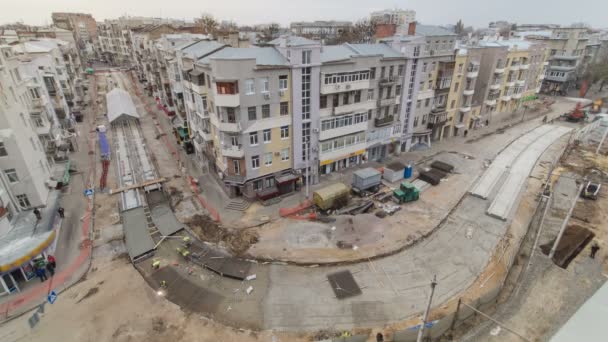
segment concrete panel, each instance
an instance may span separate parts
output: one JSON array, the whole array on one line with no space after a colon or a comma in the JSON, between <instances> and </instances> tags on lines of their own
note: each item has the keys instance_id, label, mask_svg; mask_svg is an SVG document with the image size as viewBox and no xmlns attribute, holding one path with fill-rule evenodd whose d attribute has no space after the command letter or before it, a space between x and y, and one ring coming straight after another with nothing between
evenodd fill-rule
<instances>
[{"instance_id":1,"label":"concrete panel","mask_svg":"<svg viewBox=\"0 0 608 342\"><path fill-rule=\"evenodd\" d=\"M473 188L470 193L475 196L485 199L487 199L493 190L499 182L507 170L524 150L531 144L552 130L553 126L547 125L543 125L522 136L513 142L497 156L490 166L485 172L477 183Z\"/></svg>"},{"instance_id":2,"label":"concrete panel","mask_svg":"<svg viewBox=\"0 0 608 342\"><path fill-rule=\"evenodd\" d=\"M146 218L143 207L133 208L122 212L122 217L127 250L132 261L133 260L142 255L154 250L155 243L150 235L148 230Z\"/></svg>"},{"instance_id":3,"label":"concrete panel","mask_svg":"<svg viewBox=\"0 0 608 342\"><path fill-rule=\"evenodd\" d=\"M547 148L563 135L571 130L571 128L550 126L552 130L541 137L528 147L517 159L511 168L507 177L489 208L486 214L500 219L505 220L509 217L520 194L521 190L538 159Z\"/></svg>"}]
</instances>

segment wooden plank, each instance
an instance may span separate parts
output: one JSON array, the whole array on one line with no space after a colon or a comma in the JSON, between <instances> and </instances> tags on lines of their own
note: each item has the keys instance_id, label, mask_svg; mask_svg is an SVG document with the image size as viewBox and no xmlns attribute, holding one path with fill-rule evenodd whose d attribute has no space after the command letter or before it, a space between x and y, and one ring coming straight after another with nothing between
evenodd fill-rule
<instances>
[{"instance_id":1,"label":"wooden plank","mask_svg":"<svg viewBox=\"0 0 608 342\"><path fill-rule=\"evenodd\" d=\"M159 183L165 182L166 180L164 177L162 178L156 179L128 186L110 190L110 194L114 194L133 189L147 186Z\"/></svg>"}]
</instances>

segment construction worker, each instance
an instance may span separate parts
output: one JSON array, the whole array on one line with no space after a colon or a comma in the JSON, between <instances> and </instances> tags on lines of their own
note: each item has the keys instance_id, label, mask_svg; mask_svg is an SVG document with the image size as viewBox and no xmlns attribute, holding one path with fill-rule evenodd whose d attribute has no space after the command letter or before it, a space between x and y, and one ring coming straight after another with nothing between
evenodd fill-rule
<instances>
[{"instance_id":1,"label":"construction worker","mask_svg":"<svg viewBox=\"0 0 608 342\"><path fill-rule=\"evenodd\" d=\"M600 248L599 244L596 242L595 241L591 248L590 258L594 259L597 252Z\"/></svg>"},{"instance_id":2,"label":"construction worker","mask_svg":"<svg viewBox=\"0 0 608 342\"><path fill-rule=\"evenodd\" d=\"M166 289L167 288L167 284L165 280L162 280L160 283L160 287L163 289Z\"/></svg>"},{"instance_id":3,"label":"construction worker","mask_svg":"<svg viewBox=\"0 0 608 342\"><path fill-rule=\"evenodd\" d=\"M33 212L36 217L38 221L41 220L41 213L39 209L37 208L36 207L33 211Z\"/></svg>"},{"instance_id":4,"label":"construction worker","mask_svg":"<svg viewBox=\"0 0 608 342\"><path fill-rule=\"evenodd\" d=\"M154 269L159 269L160 265L160 260L155 260L154 262L153 260L152 267Z\"/></svg>"},{"instance_id":5,"label":"construction worker","mask_svg":"<svg viewBox=\"0 0 608 342\"><path fill-rule=\"evenodd\" d=\"M182 240L185 246L188 247L192 244L191 238L188 236L184 236Z\"/></svg>"}]
</instances>

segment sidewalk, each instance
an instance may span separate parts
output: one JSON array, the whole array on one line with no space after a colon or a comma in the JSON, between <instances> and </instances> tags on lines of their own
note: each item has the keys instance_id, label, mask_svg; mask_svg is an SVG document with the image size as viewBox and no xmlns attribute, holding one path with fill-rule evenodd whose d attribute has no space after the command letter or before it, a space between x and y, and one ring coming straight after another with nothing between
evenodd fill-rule
<instances>
[{"instance_id":1,"label":"sidewalk","mask_svg":"<svg viewBox=\"0 0 608 342\"><path fill-rule=\"evenodd\" d=\"M72 177L67 193L61 196L60 201L66 212L66 217L62 220L62 224L55 242L56 246L55 255L58 263L55 276L42 283L35 279L30 280L30 284L20 293L0 298L0 322L13 318L29 311L42 303L46 302L48 293L52 290L59 294L81 279L88 271L91 259L92 245L88 243L93 221L93 198L87 198L83 201L83 189L94 187L96 159L96 131L90 132L95 125L96 111L96 103L93 97L92 105L86 109L86 121L77 125L79 149L69 157L77 165L81 173ZM96 87L91 85L90 89L92 96L96 96Z\"/></svg>"}]
</instances>

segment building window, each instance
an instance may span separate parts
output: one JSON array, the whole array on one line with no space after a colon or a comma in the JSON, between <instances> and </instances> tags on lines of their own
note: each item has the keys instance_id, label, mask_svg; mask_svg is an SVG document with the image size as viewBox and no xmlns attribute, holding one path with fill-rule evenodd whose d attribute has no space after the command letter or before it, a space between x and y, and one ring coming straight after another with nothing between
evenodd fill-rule
<instances>
[{"instance_id":1,"label":"building window","mask_svg":"<svg viewBox=\"0 0 608 342\"><path fill-rule=\"evenodd\" d=\"M358 103L361 102L361 90L357 90L356 92L355 90L354 97L354 103Z\"/></svg>"},{"instance_id":2,"label":"building window","mask_svg":"<svg viewBox=\"0 0 608 342\"><path fill-rule=\"evenodd\" d=\"M257 119L257 107L253 106L252 107L248 107L248 118L251 122L252 121Z\"/></svg>"},{"instance_id":3,"label":"building window","mask_svg":"<svg viewBox=\"0 0 608 342\"><path fill-rule=\"evenodd\" d=\"M0 142L0 157L3 157L8 155L8 154L3 142Z\"/></svg>"},{"instance_id":4,"label":"building window","mask_svg":"<svg viewBox=\"0 0 608 342\"><path fill-rule=\"evenodd\" d=\"M310 50L305 50L303 51L302 52L302 64L311 64L311 55L312 51Z\"/></svg>"},{"instance_id":5,"label":"building window","mask_svg":"<svg viewBox=\"0 0 608 342\"><path fill-rule=\"evenodd\" d=\"M327 108L327 97L326 95L322 95L320 98L320 108L322 109Z\"/></svg>"},{"instance_id":6,"label":"building window","mask_svg":"<svg viewBox=\"0 0 608 342\"><path fill-rule=\"evenodd\" d=\"M308 154L310 150L310 142L311 128L311 124L312 123L308 122L307 123L303 123L302 128L302 161L306 161L308 157Z\"/></svg>"},{"instance_id":7,"label":"building window","mask_svg":"<svg viewBox=\"0 0 608 342\"><path fill-rule=\"evenodd\" d=\"M251 164L253 169L258 169L260 166L260 160L259 155L256 155L251 157Z\"/></svg>"},{"instance_id":8,"label":"building window","mask_svg":"<svg viewBox=\"0 0 608 342\"><path fill-rule=\"evenodd\" d=\"M245 82L246 91L246 95L250 95L255 94L255 86L254 79L247 79Z\"/></svg>"},{"instance_id":9,"label":"building window","mask_svg":"<svg viewBox=\"0 0 608 342\"><path fill-rule=\"evenodd\" d=\"M367 96L367 100L369 101L374 99L374 89L368 89Z\"/></svg>"},{"instance_id":10,"label":"building window","mask_svg":"<svg viewBox=\"0 0 608 342\"><path fill-rule=\"evenodd\" d=\"M301 89L302 113L302 120L310 120L310 94L311 72L311 67L306 68L302 68L302 80L301 85L302 91ZM307 51L302 51L303 55Z\"/></svg>"},{"instance_id":11,"label":"building window","mask_svg":"<svg viewBox=\"0 0 608 342\"><path fill-rule=\"evenodd\" d=\"M286 75L283 75L279 76L279 89L282 90L287 90L288 88L288 76Z\"/></svg>"},{"instance_id":12,"label":"building window","mask_svg":"<svg viewBox=\"0 0 608 342\"><path fill-rule=\"evenodd\" d=\"M282 161L286 161L289 160L289 148L285 148L281 150L281 159Z\"/></svg>"},{"instance_id":13,"label":"building window","mask_svg":"<svg viewBox=\"0 0 608 342\"><path fill-rule=\"evenodd\" d=\"M258 145L258 133L256 132L251 132L252 133L249 133L250 146L254 146Z\"/></svg>"},{"instance_id":14,"label":"building window","mask_svg":"<svg viewBox=\"0 0 608 342\"><path fill-rule=\"evenodd\" d=\"M370 79L375 79L375 73L376 69L377 68L373 67L371 68L370 69Z\"/></svg>"},{"instance_id":15,"label":"building window","mask_svg":"<svg viewBox=\"0 0 608 342\"><path fill-rule=\"evenodd\" d=\"M452 100L450 105L450 109L452 109L456 106L455 105L456 100Z\"/></svg>"},{"instance_id":16,"label":"building window","mask_svg":"<svg viewBox=\"0 0 608 342\"><path fill-rule=\"evenodd\" d=\"M32 147L35 149L33 150L37 150L37 148L35 143L34 138L30 137L30 140Z\"/></svg>"},{"instance_id":17,"label":"building window","mask_svg":"<svg viewBox=\"0 0 608 342\"><path fill-rule=\"evenodd\" d=\"M270 166L272 165L273 153L271 152L267 152L269 153L265 153L265 164L266 166Z\"/></svg>"},{"instance_id":18,"label":"building window","mask_svg":"<svg viewBox=\"0 0 608 342\"><path fill-rule=\"evenodd\" d=\"M281 138L282 139L287 139L289 136L289 126L283 126L280 128Z\"/></svg>"},{"instance_id":19,"label":"building window","mask_svg":"<svg viewBox=\"0 0 608 342\"><path fill-rule=\"evenodd\" d=\"M280 105L280 114L281 116L288 115L289 113L289 107L288 102L281 102Z\"/></svg>"},{"instance_id":20,"label":"building window","mask_svg":"<svg viewBox=\"0 0 608 342\"><path fill-rule=\"evenodd\" d=\"M269 79L267 78L262 78L261 81L261 92L264 93L268 93L269 91Z\"/></svg>"},{"instance_id":21,"label":"building window","mask_svg":"<svg viewBox=\"0 0 608 342\"><path fill-rule=\"evenodd\" d=\"M262 118L269 118L270 116L270 105L268 104L264 104L266 105L262 105Z\"/></svg>"},{"instance_id":22,"label":"building window","mask_svg":"<svg viewBox=\"0 0 608 342\"><path fill-rule=\"evenodd\" d=\"M14 168L12 169L8 169L4 170L5 174L7 177L9 181L9 182L14 183L18 182L19 180L15 169Z\"/></svg>"},{"instance_id":23,"label":"building window","mask_svg":"<svg viewBox=\"0 0 608 342\"><path fill-rule=\"evenodd\" d=\"M403 76L404 69L404 65L399 65L398 68L398 76Z\"/></svg>"},{"instance_id":24,"label":"building window","mask_svg":"<svg viewBox=\"0 0 608 342\"><path fill-rule=\"evenodd\" d=\"M233 160L232 161L234 174L239 175L240 175L240 161L235 159Z\"/></svg>"},{"instance_id":25,"label":"building window","mask_svg":"<svg viewBox=\"0 0 608 342\"><path fill-rule=\"evenodd\" d=\"M421 106L421 100L417 100L416 107L416 108L420 108Z\"/></svg>"},{"instance_id":26,"label":"building window","mask_svg":"<svg viewBox=\"0 0 608 342\"><path fill-rule=\"evenodd\" d=\"M380 77L381 79L385 77L386 67L382 66L381 69Z\"/></svg>"},{"instance_id":27,"label":"building window","mask_svg":"<svg viewBox=\"0 0 608 342\"><path fill-rule=\"evenodd\" d=\"M339 99L338 94L334 94L333 96L332 94L332 106L334 107L338 107L339 105Z\"/></svg>"},{"instance_id":28,"label":"building window","mask_svg":"<svg viewBox=\"0 0 608 342\"><path fill-rule=\"evenodd\" d=\"M453 91L456 92L458 91L459 86L459 82L457 82L454 84L454 88Z\"/></svg>"},{"instance_id":29,"label":"building window","mask_svg":"<svg viewBox=\"0 0 608 342\"><path fill-rule=\"evenodd\" d=\"M263 139L264 143L270 143L271 141L271 131L270 129L267 129L263 130Z\"/></svg>"},{"instance_id":30,"label":"building window","mask_svg":"<svg viewBox=\"0 0 608 342\"><path fill-rule=\"evenodd\" d=\"M463 67L463 63L460 63L458 66L458 73L462 73Z\"/></svg>"},{"instance_id":31,"label":"building window","mask_svg":"<svg viewBox=\"0 0 608 342\"><path fill-rule=\"evenodd\" d=\"M426 62L424 62L423 65L422 72L426 72L427 70L428 63Z\"/></svg>"},{"instance_id":32,"label":"building window","mask_svg":"<svg viewBox=\"0 0 608 342\"><path fill-rule=\"evenodd\" d=\"M23 209L27 209L31 207L31 205L27 196L28 195L22 194L21 195L17 195L16 197L18 201L18 203L22 210Z\"/></svg>"},{"instance_id":33,"label":"building window","mask_svg":"<svg viewBox=\"0 0 608 342\"><path fill-rule=\"evenodd\" d=\"M238 94L238 84L235 82L216 82L217 93L220 95L233 95Z\"/></svg>"},{"instance_id":34,"label":"building window","mask_svg":"<svg viewBox=\"0 0 608 342\"><path fill-rule=\"evenodd\" d=\"M31 88L29 89L30 95L31 95L33 99L38 99L40 98L40 94L38 88Z\"/></svg>"},{"instance_id":35,"label":"building window","mask_svg":"<svg viewBox=\"0 0 608 342\"><path fill-rule=\"evenodd\" d=\"M349 95L350 95L347 91L345 94L344 92L343 99L343 105L348 105L349 103Z\"/></svg>"},{"instance_id":36,"label":"building window","mask_svg":"<svg viewBox=\"0 0 608 342\"><path fill-rule=\"evenodd\" d=\"M425 107L428 107L430 103L430 98L427 98L425 101Z\"/></svg>"}]
</instances>

